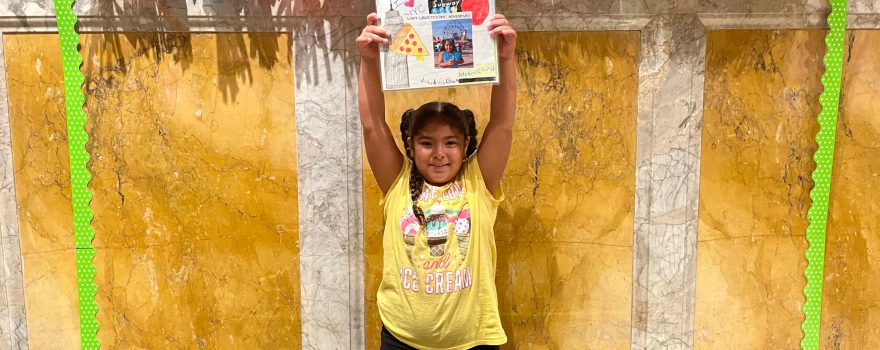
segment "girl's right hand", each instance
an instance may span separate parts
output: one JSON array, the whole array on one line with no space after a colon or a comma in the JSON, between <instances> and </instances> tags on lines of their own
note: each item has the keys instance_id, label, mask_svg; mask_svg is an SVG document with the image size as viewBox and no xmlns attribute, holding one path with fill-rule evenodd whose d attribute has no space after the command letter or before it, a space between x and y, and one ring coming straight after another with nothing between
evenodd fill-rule
<instances>
[{"instance_id":1,"label":"girl's right hand","mask_svg":"<svg viewBox=\"0 0 880 350\"><path fill-rule=\"evenodd\" d=\"M367 16L367 24L356 41L360 54L362 58L373 59L378 58L378 43L388 44L388 40L389 32L385 29L378 26L380 18L376 13L372 13Z\"/></svg>"}]
</instances>

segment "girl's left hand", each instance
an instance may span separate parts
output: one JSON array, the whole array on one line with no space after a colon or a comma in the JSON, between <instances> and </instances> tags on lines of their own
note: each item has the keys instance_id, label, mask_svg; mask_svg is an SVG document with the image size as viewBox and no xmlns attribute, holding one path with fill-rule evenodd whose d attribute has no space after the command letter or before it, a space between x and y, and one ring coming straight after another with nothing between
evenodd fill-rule
<instances>
[{"instance_id":1,"label":"girl's left hand","mask_svg":"<svg viewBox=\"0 0 880 350\"><path fill-rule=\"evenodd\" d=\"M508 21L504 15L500 14L495 14L490 18L490 22L488 26L489 35L498 41L499 58L512 58L515 51L517 34L515 30L510 26Z\"/></svg>"}]
</instances>

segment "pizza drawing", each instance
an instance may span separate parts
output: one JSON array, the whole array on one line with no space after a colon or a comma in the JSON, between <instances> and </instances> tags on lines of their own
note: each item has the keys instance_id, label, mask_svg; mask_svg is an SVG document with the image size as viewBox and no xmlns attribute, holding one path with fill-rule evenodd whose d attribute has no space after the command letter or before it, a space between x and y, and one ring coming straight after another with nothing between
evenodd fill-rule
<instances>
[{"instance_id":1,"label":"pizza drawing","mask_svg":"<svg viewBox=\"0 0 880 350\"><path fill-rule=\"evenodd\" d=\"M390 50L396 53L406 55L415 56L418 61L423 61L424 57L431 54L425 46L412 25L407 22L394 38L390 47Z\"/></svg>"}]
</instances>

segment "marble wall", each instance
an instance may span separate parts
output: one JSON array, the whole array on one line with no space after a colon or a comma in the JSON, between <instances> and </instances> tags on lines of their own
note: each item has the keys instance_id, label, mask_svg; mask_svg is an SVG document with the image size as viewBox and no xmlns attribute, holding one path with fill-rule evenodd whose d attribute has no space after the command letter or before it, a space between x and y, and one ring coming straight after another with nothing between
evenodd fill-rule
<instances>
[{"instance_id":1,"label":"marble wall","mask_svg":"<svg viewBox=\"0 0 880 350\"><path fill-rule=\"evenodd\" d=\"M290 36L273 34L172 35L95 35L82 36L89 124L93 201L99 315L99 340L107 348L300 348L300 317L296 135ZM32 348L75 348L79 340L70 210L62 91L52 84L61 84L60 56L55 35L7 36L10 81L14 136L21 207L28 300ZM46 50L46 41L56 44L55 50Z\"/></svg>"},{"instance_id":2,"label":"marble wall","mask_svg":"<svg viewBox=\"0 0 880 350\"><path fill-rule=\"evenodd\" d=\"M517 57L519 72L517 122L514 133L515 140L503 187L507 198L500 208L496 229L498 252L498 287L502 321L510 339L507 349L581 348L587 343L591 349L624 349L630 346L634 185L636 150L635 141L639 38L636 32L602 32L598 33L527 33L520 37Z\"/></svg>"},{"instance_id":3,"label":"marble wall","mask_svg":"<svg viewBox=\"0 0 880 350\"><path fill-rule=\"evenodd\" d=\"M0 282L0 324L5 325L0 327L0 348L9 349L28 349L27 337L28 333L22 271L22 261L20 235L14 176L8 103L7 81L3 39L0 33Z\"/></svg>"},{"instance_id":4,"label":"marble wall","mask_svg":"<svg viewBox=\"0 0 880 350\"><path fill-rule=\"evenodd\" d=\"M877 85L880 78L880 31L856 30L847 33L844 73L833 170L825 262L825 281L823 293L821 345L823 349L847 350L880 348L880 329L876 326L880 320L880 288L876 282L880 276L880 271L876 263L880 254L880 206L877 199L880 194L880 119L876 113L880 108L880 89Z\"/></svg>"},{"instance_id":5,"label":"marble wall","mask_svg":"<svg viewBox=\"0 0 880 350\"><path fill-rule=\"evenodd\" d=\"M80 333L73 229L66 122L61 68L60 45L56 35L30 35L26 36L4 35L9 95L9 107L16 196L18 212L29 345L31 349L72 349L80 347Z\"/></svg>"},{"instance_id":6,"label":"marble wall","mask_svg":"<svg viewBox=\"0 0 880 350\"><path fill-rule=\"evenodd\" d=\"M735 348L746 349L798 348L800 342L802 314L806 240L806 216L810 203L808 193L813 184L810 178L815 165L811 157L816 150L815 135L819 129L815 117L819 113L818 95L822 90L819 80L821 75L824 30L772 31L710 31L707 41L699 222L697 250L695 349Z\"/></svg>"},{"instance_id":7,"label":"marble wall","mask_svg":"<svg viewBox=\"0 0 880 350\"><path fill-rule=\"evenodd\" d=\"M515 142L503 185L507 198L500 208L496 229L498 252L498 289L503 324L509 338L507 349L575 348L589 342L597 349L629 348L632 271L633 188L635 160L635 100L637 83L638 35L634 32L613 33L524 33L519 38L518 67L518 97L520 102L514 134ZM378 348L380 322L375 307L375 294L380 279L382 212L377 203L381 195L367 167L364 172L365 182L367 349ZM390 93L386 96L389 125L396 131L403 111L431 100L447 100L476 112L480 131L487 120L490 87Z\"/></svg>"},{"instance_id":8,"label":"marble wall","mask_svg":"<svg viewBox=\"0 0 880 350\"><path fill-rule=\"evenodd\" d=\"M510 348L552 348L588 340L598 348L795 347L799 336L805 220L815 125L808 120L817 113L819 58L824 49L820 31L724 31L736 28L825 28L827 0L740 1L726 0L649 1L497 0L499 12L509 15L522 34L519 139L561 140L518 144L506 178L508 197L499 220L499 285ZM358 59L352 42L372 6L370 1L323 0L276 0L253 2L210 0L149 2L78 0L73 10L81 16L80 31L103 33L86 37L91 144L98 271L101 340L113 347L214 346L345 348L376 348L379 324L373 301L381 252L378 193L361 158L355 97ZM9 74L0 84L9 86L11 132L0 125L0 143L13 136L13 157L40 158L35 164L15 160L15 188L17 209L0 200L0 212L15 212L20 229L27 292L28 335L12 324L0 323L0 345L8 332L18 332L36 348L78 347L79 341L67 181L57 36L18 37L11 32L55 32L51 0L10 0L0 5L0 27ZM873 165L869 128L840 128L838 155L853 159L835 164L823 339L825 347L872 347L872 289L858 288L872 279L871 256L876 235L854 227L871 221L872 208L852 200L873 188L873 171L848 174ZM870 80L871 34L854 31L851 69L868 70L845 84L842 123L872 125L862 111L871 108ZM487 115L488 87L389 94L391 123L407 108L428 99L449 99ZM849 28L880 28L880 0L850 0ZM226 302L230 290L242 291L243 305ZM703 118L703 58L707 66L705 124ZM179 323L161 323L169 312L183 313ZM166 339L137 327L150 327L173 335ZM529 31L608 31L601 33L533 33ZM724 324L713 321L719 313L731 316ZM187 34L195 32L247 32L243 34ZM532 235L513 234L513 227L523 227ZM555 195L577 188L579 197ZM234 327L243 336L224 340ZM263 314L242 316L244 306ZM33 213L52 213L45 221ZM258 340L247 335L272 333Z\"/></svg>"}]
</instances>

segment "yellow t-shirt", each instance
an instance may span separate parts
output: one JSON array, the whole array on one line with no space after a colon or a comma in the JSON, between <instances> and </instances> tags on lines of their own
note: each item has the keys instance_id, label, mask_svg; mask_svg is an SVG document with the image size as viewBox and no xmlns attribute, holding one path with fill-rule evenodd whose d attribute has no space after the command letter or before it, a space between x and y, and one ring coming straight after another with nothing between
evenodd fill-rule
<instances>
[{"instance_id":1,"label":"yellow t-shirt","mask_svg":"<svg viewBox=\"0 0 880 350\"><path fill-rule=\"evenodd\" d=\"M466 160L458 177L448 184L438 187L426 184L418 203L424 212L427 224L421 227L413 214L409 185L411 162L406 159L402 170L384 198L385 227L383 240L384 254L383 278L377 294L378 309L383 323L390 333L406 344L421 349L466 349L479 345L501 345L508 341L501 325L495 281L496 261L496 248L493 228L499 204L503 199L501 191L494 197L487 189L475 156Z\"/></svg>"}]
</instances>

